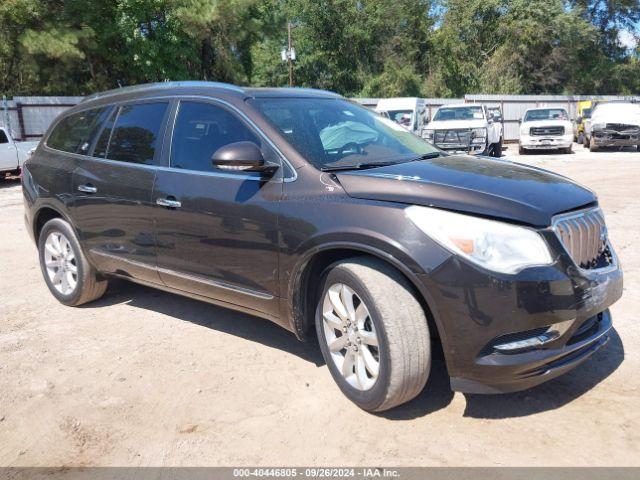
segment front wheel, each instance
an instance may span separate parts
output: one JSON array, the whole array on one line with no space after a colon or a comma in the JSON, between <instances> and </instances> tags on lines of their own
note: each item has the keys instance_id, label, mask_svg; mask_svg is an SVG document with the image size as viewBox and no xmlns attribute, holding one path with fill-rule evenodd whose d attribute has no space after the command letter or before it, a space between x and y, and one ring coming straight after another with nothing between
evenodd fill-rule
<instances>
[{"instance_id":1,"label":"front wheel","mask_svg":"<svg viewBox=\"0 0 640 480\"><path fill-rule=\"evenodd\" d=\"M89 263L83 253L69 223L60 218L54 218L44 225L38 239L38 245L40 265L46 283L50 291L61 303L71 306L77 306L98 299L105 293L108 281L101 277Z\"/></svg>"},{"instance_id":2,"label":"front wheel","mask_svg":"<svg viewBox=\"0 0 640 480\"><path fill-rule=\"evenodd\" d=\"M594 138L592 137L589 142L589 150L592 152L594 152L598 150L598 147L596 143Z\"/></svg>"},{"instance_id":3,"label":"front wheel","mask_svg":"<svg viewBox=\"0 0 640 480\"><path fill-rule=\"evenodd\" d=\"M383 411L411 400L423 390L429 376L431 361L430 338L426 316L420 304L412 293L410 285L398 272L378 260L366 258L353 258L335 264L326 272L315 318L316 330L323 356L334 379L342 391L352 402L367 411Z\"/></svg>"}]
</instances>

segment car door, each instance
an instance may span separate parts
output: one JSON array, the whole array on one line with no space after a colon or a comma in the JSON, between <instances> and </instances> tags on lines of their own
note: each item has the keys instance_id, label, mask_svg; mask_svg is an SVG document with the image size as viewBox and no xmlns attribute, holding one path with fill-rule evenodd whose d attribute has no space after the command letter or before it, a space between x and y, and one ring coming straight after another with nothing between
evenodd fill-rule
<instances>
[{"instance_id":1,"label":"car door","mask_svg":"<svg viewBox=\"0 0 640 480\"><path fill-rule=\"evenodd\" d=\"M182 99L177 107L168 152L167 166L158 170L153 196L155 205L156 232L158 248L158 267L161 279L170 287L271 315L277 315L278 279L278 214L282 191L282 167L267 178L257 173L219 170L212 163L212 154L221 147L239 141L255 142L268 162L280 164L281 160L265 139L237 112L228 106L212 101Z\"/></svg>"},{"instance_id":2,"label":"car door","mask_svg":"<svg viewBox=\"0 0 640 480\"><path fill-rule=\"evenodd\" d=\"M13 170L18 167L18 161L17 152L14 144L10 141L8 136L3 129L0 129L0 172L4 171Z\"/></svg>"},{"instance_id":3,"label":"car door","mask_svg":"<svg viewBox=\"0 0 640 480\"><path fill-rule=\"evenodd\" d=\"M114 108L96 139L93 154L78 161L72 177L72 186L74 198L72 210L75 227L86 252L97 267L102 271L128 276L151 282L161 283L156 268L156 250L154 241L152 192L158 162L161 155L162 136L169 105L168 101L149 101L119 105Z\"/></svg>"}]
</instances>

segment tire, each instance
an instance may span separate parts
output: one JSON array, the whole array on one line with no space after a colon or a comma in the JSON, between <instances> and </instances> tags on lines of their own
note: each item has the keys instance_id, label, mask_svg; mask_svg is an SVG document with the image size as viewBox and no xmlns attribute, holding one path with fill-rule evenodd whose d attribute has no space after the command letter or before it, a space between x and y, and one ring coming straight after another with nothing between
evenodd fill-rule
<instances>
[{"instance_id":1,"label":"tire","mask_svg":"<svg viewBox=\"0 0 640 480\"><path fill-rule=\"evenodd\" d=\"M589 148L590 144L590 143L588 138L585 133L583 136L583 145L585 148Z\"/></svg>"},{"instance_id":2,"label":"tire","mask_svg":"<svg viewBox=\"0 0 640 480\"><path fill-rule=\"evenodd\" d=\"M492 151L492 156L496 158L501 158L502 154L502 139L500 139L498 143L494 144Z\"/></svg>"},{"instance_id":3,"label":"tire","mask_svg":"<svg viewBox=\"0 0 640 480\"><path fill-rule=\"evenodd\" d=\"M519 146L519 155L527 155L527 150L520 145Z\"/></svg>"},{"instance_id":4,"label":"tire","mask_svg":"<svg viewBox=\"0 0 640 480\"><path fill-rule=\"evenodd\" d=\"M429 376L431 361L430 335L426 316L419 302L413 295L409 284L405 278L392 268L380 261L368 258L352 258L334 264L325 271L315 317L316 330L322 353L332 376L346 397L366 411L375 412L384 411L411 400L423 390ZM365 359L370 356L375 361L377 356L377 377ZM338 345L344 347L331 353L329 344ZM351 299L352 315L347 314L349 301L343 302L344 298ZM341 315L333 299L343 306ZM357 371L363 372L365 381L361 381ZM371 334L378 339L371 343ZM346 361L349 354L354 361ZM357 369L355 364L361 365L362 370ZM342 368L349 373L343 376Z\"/></svg>"},{"instance_id":5,"label":"tire","mask_svg":"<svg viewBox=\"0 0 640 480\"><path fill-rule=\"evenodd\" d=\"M571 154L573 153L572 146L568 146L570 147L563 148L562 151L563 154Z\"/></svg>"},{"instance_id":6,"label":"tire","mask_svg":"<svg viewBox=\"0 0 640 480\"><path fill-rule=\"evenodd\" d=\"M589 142L589 148L590 152L595 152L598 150L598 146L597 146L593 137L592 137Z\"/></svg>"},{"instance_id":7,"label":"tire","mask_svg":"<svg viewBox=\"0 0 640 480\"><path fill-rule=\"evenodd\" d=\"M44 225L38 239L38 245L40 265L43 276L49 289L56 299L67 306L78 306L95 300L103 296L108 286L108 281L100 276L96 270L89 264L80 247L74 232L69 223L60 218L54 218ZM65 268L62 274L58 274L61 268ZM64 267L57 266L62 262ZM56 239L59 248L56 248ZM54 267L48 268L47 264Z\"/></svg>"}]
</instances>

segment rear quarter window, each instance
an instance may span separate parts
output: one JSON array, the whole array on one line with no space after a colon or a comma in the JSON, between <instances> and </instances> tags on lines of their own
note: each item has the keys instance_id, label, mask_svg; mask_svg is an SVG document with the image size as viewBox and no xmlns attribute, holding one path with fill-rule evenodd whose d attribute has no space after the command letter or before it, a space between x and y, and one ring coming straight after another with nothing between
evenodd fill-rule
<instances>
[{"instance_id":1,"label":"rear quarter window","mask_svg":"<svg viewBox=\"0 0 640 480\"><path fill-rule=\"evenodd\" d=\"M109 113L110 107L103 107L76 113L63 118L54 128L47 140L46 145L51 148L70 153L87 154L91 145L93 138Z\"/></svg>"}]
</instances>

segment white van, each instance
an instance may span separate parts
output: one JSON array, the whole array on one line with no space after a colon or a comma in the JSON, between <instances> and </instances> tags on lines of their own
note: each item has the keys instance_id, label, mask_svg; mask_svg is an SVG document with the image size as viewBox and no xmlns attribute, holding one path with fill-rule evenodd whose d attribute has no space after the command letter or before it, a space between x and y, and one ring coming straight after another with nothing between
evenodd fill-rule
<instances>
[{"instance_id":1,"label":"white van","mask_svg":"<svg viewBox=\"0 0 640 480\"><path fill-rule=\"evenodd\" d=\"M417 97L403 97L399 98L390 98L380 99L375 109L375 111L394 121L413 133L419 136L423 126L428 122L425 100Z\"/></svg>"}]
</instances>

